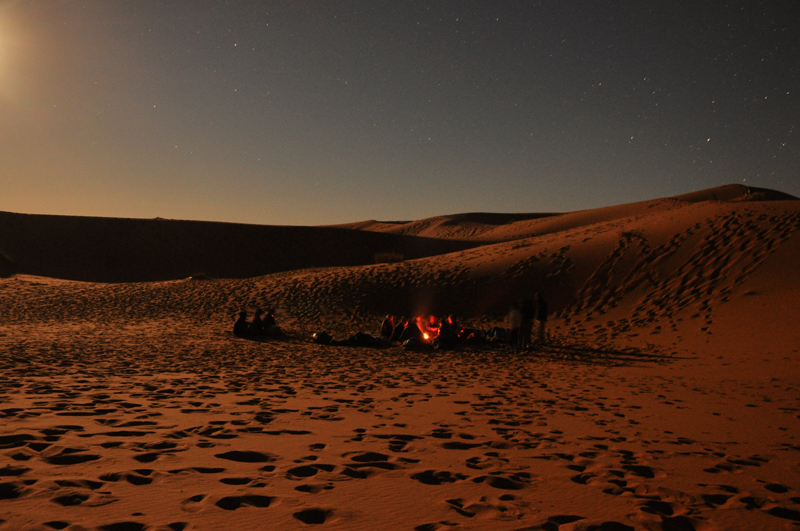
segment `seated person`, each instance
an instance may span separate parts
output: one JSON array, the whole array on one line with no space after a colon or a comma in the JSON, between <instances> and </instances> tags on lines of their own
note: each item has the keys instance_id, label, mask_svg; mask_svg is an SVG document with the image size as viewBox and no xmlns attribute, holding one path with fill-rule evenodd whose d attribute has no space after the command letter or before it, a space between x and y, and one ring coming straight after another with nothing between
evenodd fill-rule
<instances>
[{"instance_id":1,"label":"seated person","mask_svg":"<svg viewBox=\"0 0 800 531\"><path fill-rule=\"evenodd\" d=\"M276 326L276 322L274 314L274 308L269 308L262 322L266 331L271 327Z\"/></svg>"},{"instance_id":2,"label":"seated person","mask_svg":"<svg viewBox=\"0 0 800 531\"><path fill-rule=\"evenodd\" d=\"M408 324L408 321L402 316L397 322L395 326L392 334L389 339L392 341L399 341L402 334L405 328Z\"/></svg>"},{"instance_id":3,"label":"seated person","mask_svg":"<svg viewBox=\"0 0 800 531\"><path fill-rule=\"evenodd\" d=\"M387 315L383 321L380 328L380 336L388 339L392 337L394 330L394 317L391 315Z\"/></svg>"},{"instance_id":4,"label":"seated person","mask_svg":"<svg viewBox=\"0 0 800 531\"><path fill-rule=\"evenodd\" d=\"M264 335L265 331L264 322L261 316L264 312L259 307L255 312L253 320L250 324L249 329L249 335L254 336L260 336Z\"/></svg>"},{"instance_id":5,"label":"seated person","mask_svg":"<svg viewBox=\"0 0 800 531\"><path fill-rule=\"evenodd\" d=\"M262 334L270 337L275 338L282 337L283 333L280 327L276 325L275 313L274 308L269 308L262 321Z\"/></svg>"},{"instance_id":6,"label":"seated person","mask_svg":"<svg viewBox=\"0 0 800 531\"><path fill-rule=\"evenodd\" d=\"M233 330L234 335L238 337L245 337L249 335L249 325L247 321L247 312L243 310L239 314L239 316L234 325Z\"/></svg>"},{"instance_id":7,"label":"seated person","mask_svg":"<svg viewBox=\"0 0 800 531\"><path fill-rule=\"evenodd\" d=\"M436 341L436 346L442 350L446 350L454 348L458 340L458 334L459 330L457 322L454 316L451 315L440 324L439 331L439 335Z\"/></svg>"},{"instance_id":8,"label":"seated person","mask_svg":"<svg viewBox=\"0 0 800 531\"><path fill-rule=\"evenodd\" d=\"M400 342L404 342L412 338L420 341L424 341L422 332L417 322L421 318L417 318L413 321L409 320L399 339Z\"/></svg>"}]
</instances>

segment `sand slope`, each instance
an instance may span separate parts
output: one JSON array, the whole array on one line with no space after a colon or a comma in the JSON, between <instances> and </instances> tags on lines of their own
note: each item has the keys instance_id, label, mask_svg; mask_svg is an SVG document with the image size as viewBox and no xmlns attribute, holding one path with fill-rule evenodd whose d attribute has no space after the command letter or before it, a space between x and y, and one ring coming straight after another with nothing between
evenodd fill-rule
<instances>
[{"instance_id":1,"label":"sand slope","mask_svg":"<svg viewBox=\"0 0 800 531\"><path fill-rule=\"evenodd\" d=\"M727 187L694 195L558 216L464 218L431 231L431 254L400 263L310 268L247 278L115 283L80 282L20 274L0 281L0 529L192 530L197 529L529 529L555 531L796 529L800 519L800 349L799 317L800 201L761 191ZM340 337L358 330L373 331L383 313L455 312L470 324L487 327L501 322L509 303L543 290L553 310L550 344L533 352L517 353L502 345L473 346L452 353L320 346L307 342L311 332L325 328ZM289 338L262 342L234 339L229 328L238 309L274 305ZM441 243L448 234L472 238L472 248L449 249ZM339 228L349 235L370 231ZM57 250L80 243L67 239Z\"/></svg>"},{"instance_id":2,"label":"sand slope","mask_svg":"<svg viewBox=\"0 0 800 531\"><path fill-rule=\"evenodd\" d=\"M677 205L709 201L744 202L796 200L793 196L777 191L740 185L727 185L672 197L561 214L548 213L532 214L499 214L481 213L452 215L407 222L390 222L366 221L342 225L338 227L381 232L426 236L435 238L472 239L486 241L505 241L563 231L593 224L638 216L673 208Z\"/></svg>"},{"instance_id":3,"label":"sand slope","mask_svg":"<svg viewBox=\"0 0 800 531\"><path fill-rule=\"evenodd\" d=\"M345 230L331 227L266 226L157 219L152 220L30 215L0 212L0 274L13 272L84 281L121 282L166 280L201 275L223 278L244 278L300 268L371 264L379 253L396 253L407 258L415 258L449 252L474 246L468 242L446 241L426 238Z\"/></svg>"}]
</instances>

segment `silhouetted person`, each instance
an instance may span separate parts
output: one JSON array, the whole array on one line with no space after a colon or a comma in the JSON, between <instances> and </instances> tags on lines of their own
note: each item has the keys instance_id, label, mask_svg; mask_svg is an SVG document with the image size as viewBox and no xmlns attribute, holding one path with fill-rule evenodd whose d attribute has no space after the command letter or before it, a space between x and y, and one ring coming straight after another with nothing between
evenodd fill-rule
<instances>
[{"instance_id":1,"label":"silhouetted person","mask_svg":"<svg viewBox=\"0 0 800 531\"><path fill-rule=\"evenodd\" d=\"M274 308L269 308L261 321L261 334L268 337L277 338L283 337L283 332L277 324L276 321Z\"/></svg>"},{"instance_id":2,"label":"silhouetted person","mask_svg":"<svg viewBox=\"0 0 800 531\"><path fill-rule=\"evenodd\" d=\"M430 315L427 320L421 318L418 324L423 334L427 334L427 338L435 338L440 332L435 315Z\"/></svg>"},{"instance_id":3,"label":"silhouetted person","mask_svg":"<svg viewBox=\"0 0 800 531\"><path fill-rule=\"evenodd\" d=\"M548 315L548 309L547 304L541 293L537 292L535 296L535 316L538 326L537 341L542 345L545 341L545 327Z\"/></svg>"},{"instance_id":4,"label":"silhouetted person","mask_svg":"<svg viewBox=\"0 0 800 531\"><path fill-rule=\"evenodd\" d=\"M416 322L409 320L399 339L399 341L403 342L413 338L423 342L423 335L421 330Z\"/></svg>"},{"instance_id":5,"label":"silhouetted person","mask_svg":"<svg viewBox=\"0 0 800 531\"><path fill-rule=\"evenodd\" d=\"M255 312L254 318L250 325L249 330L249 334L252 336L259 336L264 335L265 331L263 319L262 320L263 311L259 307Z\"/></svg>"},{"instance_id":6,"label":"silhouetted person","mask_svg":"<svg viewBox=\"0 0 800 531\"><path fill-rule=\"evenodd\" d=\"M390 338L390 341L399 341L402 334L404 330L408 323L409 322L402 317L398 321L394 328L394 330Z\"/></svg>"},{"instance_id":7,"label":"silhouetted person","mask_svg":"<svg viewBox=\"0 0 800 531\"><path fill-rule=\"evenodd\" d=\"M455 348L458 338L459 328L455 317L451 315L441 322L439 329L439 335L436 341L436 345L439 349L448 350Z\"/></svg>"},{"instance_id":8,"label":"silhouetted person","mask_svg":"<svg viewBox=\"0 0 800 531\"><path fill-rule=\"evenodd\" d=\"M234 335L238 337L246 337L249 333L249 325L247 321L247 311L240 311L239 316L234 325L233 330Z\"/></svg>"},{"instance_id":9,"label":"silhouetted person","mask_svg":"<svg viewBox=\"0 0 800 531\"><path fill-rule=\"evenodd\" d=\"M269 331L269 328L276 326L276 322L274 314L274 308L268 308L267 312L262 321L262 325L265 331Z\"/></svg>"},{"instance_id":10,"label":"silhouetted person","mask_svg":"<svg viewBox=\"0 0 800 531\"><path fill-rule=\"evenodd\" d=\"M507 317L510 330L509 342L514 348L518 347L522 322L522 314L517 303L514 303L511 308Z\"/></svg>"},{"instance_id":11,"label":"silhouetted person","mask_svg":"<svg viewBox=\"0 0 800 531\"><path fill-rule=\"evenodd\" d=\"M394 330L394 317L391 315L387 315L383 321L380 328L380 336L388 339L392 337Z\"/></svg>"},{"instance_id":12,"label":"silhouetted person","mask_svg":"<svg viewBox=\"0 0 800 531\"><path fill-rule=\"evenodd\" d=\"M533 302L529 299L524 299L521 307L522 319L518 347L521 349L526 349L530 347L532 342L532 334L533 322L535 318L535 308Z\"/></svg>"}]
</instances>

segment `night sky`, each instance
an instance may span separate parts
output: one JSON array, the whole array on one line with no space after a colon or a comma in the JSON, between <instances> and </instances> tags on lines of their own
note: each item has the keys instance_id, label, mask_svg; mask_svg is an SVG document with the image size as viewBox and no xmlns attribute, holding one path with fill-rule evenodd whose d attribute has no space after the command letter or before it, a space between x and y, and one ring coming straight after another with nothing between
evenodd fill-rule
<instances>
[{"instance_id":1,"label":"night sky","mask_svg":"<svg viewBox=\"0 0 800 531\"><path fill-rule=\"evenodd\" d=\"M732 183L771 188L800 196L800 21L797 0L723 2L673 0L637 2L599 1L231 0L0 0L0 210L28 213L209 220L266 224L331 224L369 219L406 220L462 212L546 212L580 210L677 194Z\"/></svg>"}]
</instances>

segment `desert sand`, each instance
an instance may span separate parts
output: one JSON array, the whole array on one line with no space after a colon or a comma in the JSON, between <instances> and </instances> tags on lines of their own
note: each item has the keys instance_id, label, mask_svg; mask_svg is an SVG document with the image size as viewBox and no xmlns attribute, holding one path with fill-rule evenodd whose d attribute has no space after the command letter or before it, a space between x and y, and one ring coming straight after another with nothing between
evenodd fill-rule
<instances>
[{"instance_id":1,"label":"desert sand","mask_svg":"<svg viewBox=\"0 0 800 531\"><path fill-rule=\"evenodd\" d=\"M680 196L567 214L461 214L407 222L364 221L335 227L269 227L184 221L83 218L0 213L0 530L222 530L263 529L556 530L563 531L800 529L800 200L778 192L733 185ZM483 329L501 325L510 304L542 291L551 309L548 343L522 353L500 344L469 344L452 351L335 347L310 343L311 333L326 330L336 337L376 330L383 315L457 315L465 325ZM257 341L237 338L230 331L239 310L273 306L286 338ZM388 252L401 262L374 263Z\"/></svg>"}]
</instances>

